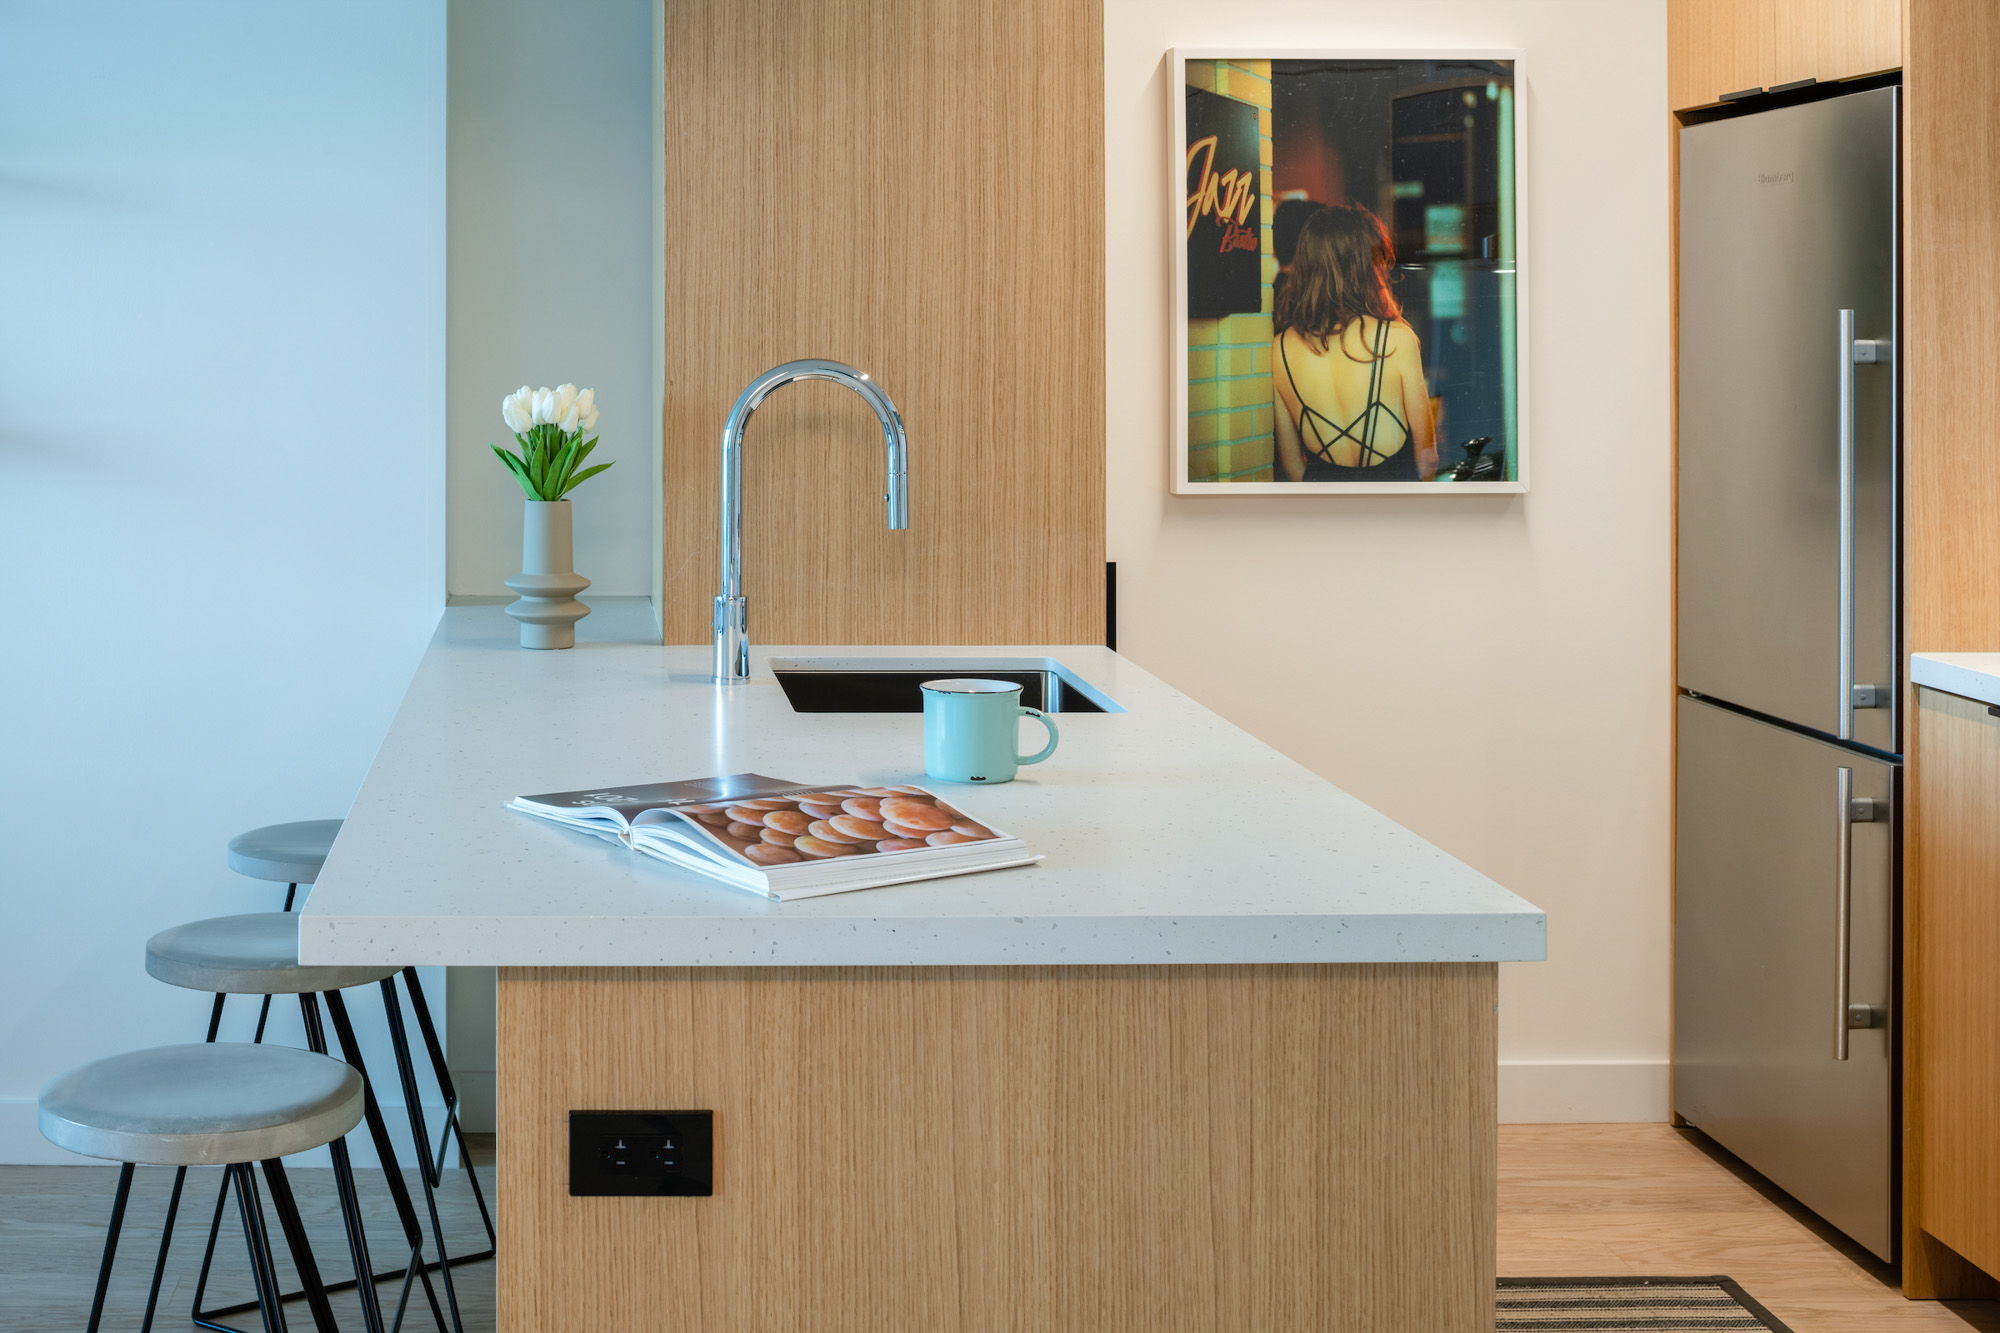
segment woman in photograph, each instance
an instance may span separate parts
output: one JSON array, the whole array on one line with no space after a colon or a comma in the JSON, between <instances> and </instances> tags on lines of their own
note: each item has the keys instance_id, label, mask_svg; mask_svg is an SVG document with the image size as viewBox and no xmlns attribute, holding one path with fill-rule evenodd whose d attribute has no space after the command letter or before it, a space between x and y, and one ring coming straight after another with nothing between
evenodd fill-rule
<instances>
[{"instance_id":1,"label":"woman in photograph","mask_svg":"<svg viewBox=\"0 0 2000 1333\"><path fill-rule=\"evenodd\" d=\"M1431 481L1437 469L1435 431L1419 342L1387 287L1394 249L1380 220L1364 206L1349 204L1323 207L1304 222L1287 278L1275 300L1274 379L1279 475L1291 482L1366 482Z\"/></svg>"}]
</instances>

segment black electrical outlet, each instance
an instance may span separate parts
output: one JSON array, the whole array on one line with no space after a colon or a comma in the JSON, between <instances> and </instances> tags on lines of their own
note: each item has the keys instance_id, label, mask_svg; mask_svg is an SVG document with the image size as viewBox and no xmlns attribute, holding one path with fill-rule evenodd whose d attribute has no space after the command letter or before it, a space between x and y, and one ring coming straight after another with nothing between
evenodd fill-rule
<instances>
[{"instance_id":1,"label":"black electrical outlet","mask_svg":"<svg viewBox=\"0 0 2000 1333\"><path fill-rule=\"evenodd\" d=\"M711 1196L713 1192L713 1113L709 1111L571 1111L569 1115L570 1196Z\"/></svg>"}]
</instances>

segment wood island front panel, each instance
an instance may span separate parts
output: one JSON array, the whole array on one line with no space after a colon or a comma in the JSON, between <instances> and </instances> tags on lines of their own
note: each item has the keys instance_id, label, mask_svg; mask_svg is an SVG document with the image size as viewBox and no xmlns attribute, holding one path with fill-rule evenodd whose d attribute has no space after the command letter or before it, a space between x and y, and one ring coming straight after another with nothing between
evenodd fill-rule
<instances>
[{"instance_id":1,"label":"wood island front panel","mask_svg":"<svg viewBox=\"0 0 2000 1333\"><path fill-rule=\"evenodd\" d=\"M1992 1056L2000 1044L2000 986L1992 964L2000 945L2000 825L1992 815L2000 805L2000 722L1983 703L1928 688L1917 690L1924 763L1919 770L1913 859L1917 874L1906 888L1906 1133L1913 1152L1905 1171L1912 1202L1905 1247L1951 1281L1945 1296L1993 1296L1992 1276L2000 1274L2000 1068Z\"/></svg>"},{"instance_id":2,"label":"wood island front panel","mask_svg":"<svg viewBox=\"0 0 2000 1333\"><path fill-rule=\"evenodd\" d=\"M620 1328L742 1333L1044 1333L1305 1333L1309 1330L1457 1333L1492 1330L1496 1200L1496 967L1492 963L966 968L504 969L499 981L500 1327L504 1333ZM716 1192L709 1198L571 1198L567 1192L567 1113L573 1109L714 1111Z\"/></svg>"}]
</instances>

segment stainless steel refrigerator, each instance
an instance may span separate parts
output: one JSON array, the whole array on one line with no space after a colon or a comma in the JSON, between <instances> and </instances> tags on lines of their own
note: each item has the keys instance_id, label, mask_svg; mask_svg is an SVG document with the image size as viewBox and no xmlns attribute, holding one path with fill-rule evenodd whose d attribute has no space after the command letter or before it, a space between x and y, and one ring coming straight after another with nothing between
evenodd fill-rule
<instances>
[{"instance_id":1,"label":"stainless steel refrigerator","mask_svg":"<svg viewBox=\"0 0 2000 1333\"><path fill-rule=\"evenodd\" d=\"M1867 1249L1892 1260L1896 1243L1896 962L1902 718L1900 712L1897 123L1900 90L1892 85L1686 125L1680 131L1678 599L1674 1110Z\"/></svg>"}]
</instances>

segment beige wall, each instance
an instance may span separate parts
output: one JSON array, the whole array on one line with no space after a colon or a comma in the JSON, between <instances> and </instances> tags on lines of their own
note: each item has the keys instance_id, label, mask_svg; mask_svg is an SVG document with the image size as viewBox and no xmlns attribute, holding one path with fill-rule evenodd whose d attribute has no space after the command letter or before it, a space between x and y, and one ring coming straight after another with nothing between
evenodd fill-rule
<instances>
[{"instance_id":1,"label":"beige wall","mask_svg":"<svg viewBox=\"0 0 2000 1333\"><path fill-rule=\"evenodd\" d=\"M1503 1119L1664 1119L1669 1023L1670 480L1664 0L1408 0L1396 6L1338 0L1106 0L1108 547L1119 569L1120 649L1188 693L1547 910L1550 960L1503 967L1501 1033ZM1180 331L1167 303L1166 51L1175 46L1366 49L1520 47L1526 58L1531 493L1524 496L1179 498L1167 493L1171 344Z\"/></svg>"}]
</instances>

